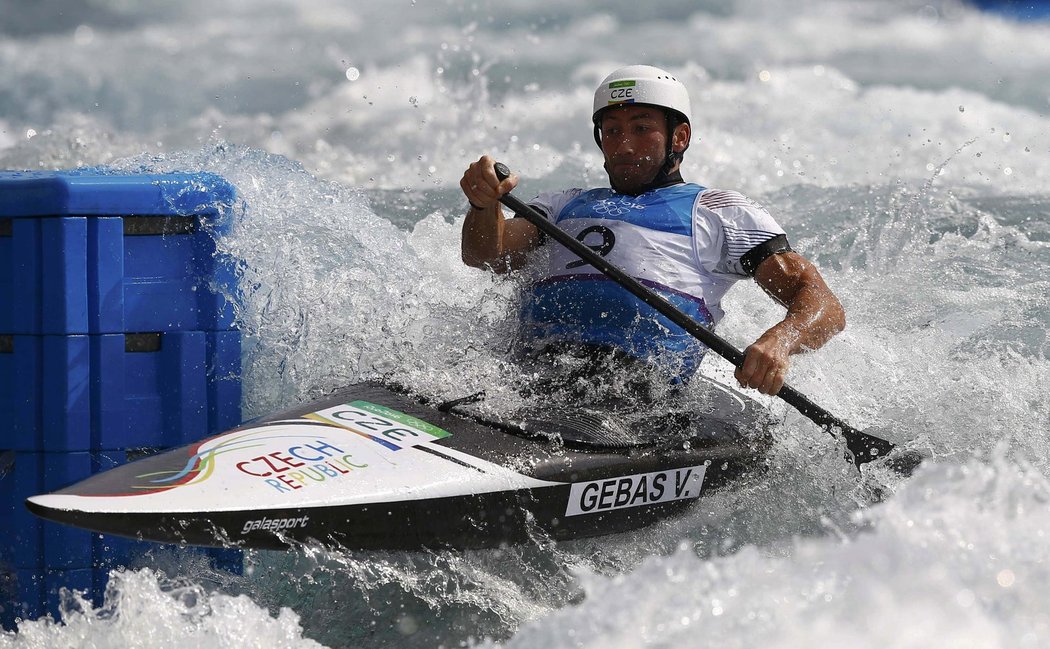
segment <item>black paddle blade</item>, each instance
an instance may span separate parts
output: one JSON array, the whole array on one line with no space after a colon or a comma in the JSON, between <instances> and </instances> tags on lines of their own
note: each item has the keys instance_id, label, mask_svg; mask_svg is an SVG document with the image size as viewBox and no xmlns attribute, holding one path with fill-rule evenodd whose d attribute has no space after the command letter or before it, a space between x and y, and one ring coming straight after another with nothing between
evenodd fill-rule
<instances>
[{"instance_id":1,"label":"black paddle blade","mask_svg":"<svg viewBox=\"0 0 1050 649\"><path fill-rule=\"evenodd\" d=\"M859 470L862 465L871 462L879 461L883 465L902 477L910 477L915 470L926 458L916 450L903 450L886 440L857 430L847 426L840 429L846 440L848 452L847 457Z\"/></svg>"},{"instance_id":2,"label":"black paddle blade","mask_svg":"<svg viewBox=\"0 0 1050 649\"><path fill-rule=\"evenodd\" d=\"M847 456L858 468L862 465L879 459L888 455L896 449L895 445L885 440L860 431L842 422L826 425L830 432L840 432L845 439L848 452Z\"/></svg>"}]
</instances>

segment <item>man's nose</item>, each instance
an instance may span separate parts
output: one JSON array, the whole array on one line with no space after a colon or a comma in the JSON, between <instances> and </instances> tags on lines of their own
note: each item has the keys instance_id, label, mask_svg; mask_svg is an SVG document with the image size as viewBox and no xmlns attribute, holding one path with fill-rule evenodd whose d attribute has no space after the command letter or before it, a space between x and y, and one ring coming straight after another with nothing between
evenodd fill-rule
<instances>
[{"instance_id":1,"label":"man's nose","mask_svg":"<svg viewBox=\"0 0 1050 649\"><path fill-rule=\"evenodd\" d=\"M613 141L613 145L611 151L615 153L630 154L634 152L634 144L633 139L628 136L622 136L617 138Z\"/></svg>"}]
</instances>

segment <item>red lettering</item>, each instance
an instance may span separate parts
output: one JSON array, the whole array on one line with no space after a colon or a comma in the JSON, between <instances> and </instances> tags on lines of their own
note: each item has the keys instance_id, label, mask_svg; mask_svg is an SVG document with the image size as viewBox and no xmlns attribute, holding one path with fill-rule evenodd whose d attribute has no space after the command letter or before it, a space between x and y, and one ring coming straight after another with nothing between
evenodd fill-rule
<instances>
[{"instance_id":1,"label":"red lettering","mask_svg":"<svg viewBox=\"0 0 1050 649\"><path fill-rule=\"evenodd\" d=\"M345 474L349 473L349 469L344 469L335 464L331 460L326 462L326 464L341 474ZM337 462L337 460L334 461Z\"/></svg>"},{"instance_id":2,"label":"red lettering","mask_svg":"<svg viewBox=\"0 0 1050 649\"><path fill-rule=\"evenodd\" d=\"M268 454L269 456L286 464L291 467L300 467L305 465L305 463L296 461L292 457L285 455L282 456L280 451L276 451ZM287 470L286 468L281 470Z\"/></svg>"},{"instance_id":3,"label":"red lettering","mask_svg":"<svg viewBox=\"0 0 1050 649\"><path fill-rule=\"evenodd\" d=\"M259 461L265 463L269 467L272 472L279 473L288 470L288 467L280 467L275 464L268 456L259 456L251 461Z\"/></svg>"},{"instance_id":4,"label":"red lettering","mask_svg":"<svg viewBox=\"0 0 1050 649\"><path fill-rule=\"evenodd\" d=\"M257 473L244 467L253 463L263 458L253 458L252 460L244 461L240 462L236 464L236 468L245 473L251 475L259 477L267 477L274 474L271 472L261 473Z\"/></svg>"}]
</instances>

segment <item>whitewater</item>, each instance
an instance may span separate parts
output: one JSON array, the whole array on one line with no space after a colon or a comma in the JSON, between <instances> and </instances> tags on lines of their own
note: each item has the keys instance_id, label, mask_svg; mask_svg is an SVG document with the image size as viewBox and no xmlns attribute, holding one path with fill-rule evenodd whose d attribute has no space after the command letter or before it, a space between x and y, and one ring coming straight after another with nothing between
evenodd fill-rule
<instances>
[{"instance_id":1,"label":"whitewater","mask_svg":"<svg viewBox=\"0 0 1050 649\"><path fill-rule=\"evenodd\" d=\"M909 481L875 470L858 478L831 437L782 403L760 397L777 419L768 472L649 529L600 539L472 552L364 553L309 547L288 553L246 552L243 575L214 570L198 554L157 550L110 578L105 600L97 605L69 592L61 619L26 620L0 636L0 647L674 647L1033 648L1050 646L1050 398L1050 22L1016 22L953 0L767 0L569 3L552 0L366 1L309 0L0 2L0 169L65 169L92 165L133 172L210 171L226 177L239 191L232 229L218 240L220 252L238 266L239 285L219 287L238 301L237 321L245 334L243 414L249 418L302 402L363 378L394 377L421 393L447 399L508 384L514 370L506 350L522 282L467 268L459 260L459 232L466 206L457 184L466 164L489 152L521 174L518 196L606 182L588 117L596 82L617 66L644 61L672 70L692 92L694 138L682 168L687 181L741 191L767 207L788 232L793 247L814 261L847 308L848 329L819 352L795 358L789 380L797 389L852 425L932 456ZM730 290L718 333L744 348L783 313L752 283ZM703 372L729 378L726 362L708 357Z\"/></svg>"}]
</instances>

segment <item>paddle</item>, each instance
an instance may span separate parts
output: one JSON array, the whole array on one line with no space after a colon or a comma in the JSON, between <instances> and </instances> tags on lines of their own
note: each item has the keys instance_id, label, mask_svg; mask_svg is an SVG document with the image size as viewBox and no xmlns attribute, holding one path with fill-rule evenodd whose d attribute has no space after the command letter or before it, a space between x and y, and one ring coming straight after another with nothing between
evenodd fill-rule
<instances>
[{"instance_id":1,"label":"paddle","mask_svg":"<svg viewBox=\"0 0 1050 649\"><path fill-rule=\"evenodd\" d=\"M535 209L508 193L500 198L500 202L535 225L539 230L565 247L676 324L738 368L743 364L744 354L729 343L679 310L663 298L617 267L607 261L587 246L556 226ZM831 414L791 387L785 384L776 395L831 434L837 429L846 440L847 456L859 470L861 465L889 455L897 447L891 442L858 430ZM887 462L888 466L902 475L910 475L922 460L922 456L914 452L901 452ZM510 176L510 169L502 163L496 163L495 172L501 181Z\"/></svg>"}]
</instances>

